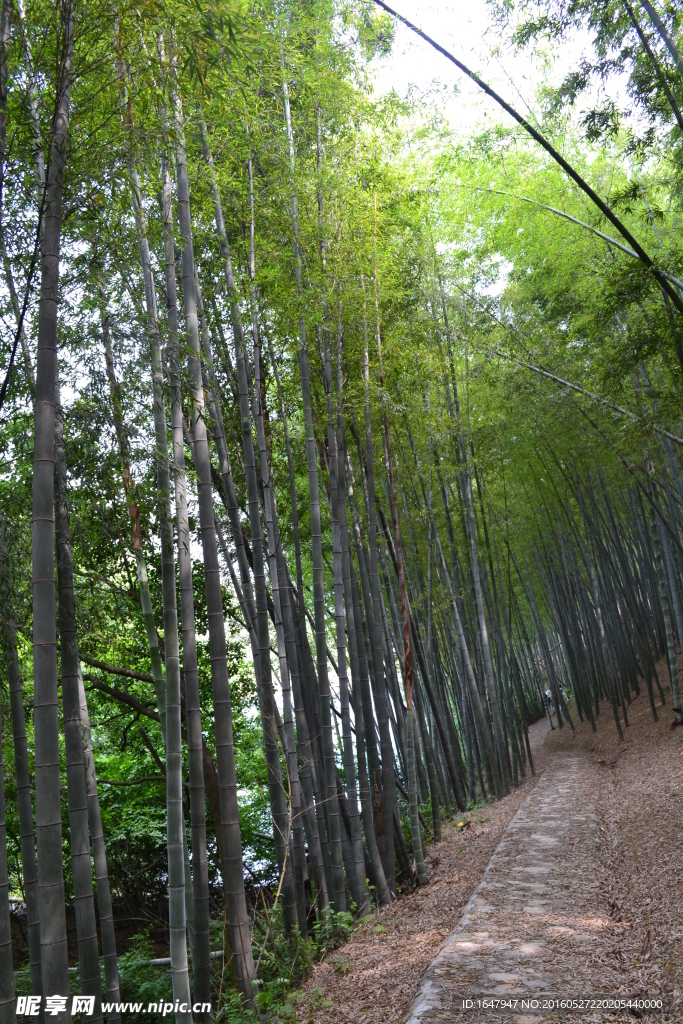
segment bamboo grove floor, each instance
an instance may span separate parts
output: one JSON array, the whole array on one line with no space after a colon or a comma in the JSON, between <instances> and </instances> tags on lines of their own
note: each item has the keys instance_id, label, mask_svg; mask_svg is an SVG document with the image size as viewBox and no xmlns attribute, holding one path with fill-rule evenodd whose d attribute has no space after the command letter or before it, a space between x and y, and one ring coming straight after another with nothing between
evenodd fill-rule
<instances>
[{"instance_id":1,"label":"bamboo grove floor","mask_svg":"<svg viewBox=\"0 0 683 1024\"><path fill-rule=\"evenodd\" d=\"M425 972L458 922L510 822L526 802L490 869L502 899L510 882L506 924L511 935L521 933L520 918L514 919L514 883L524 865L539 866L539 834L561 841L546 845L554 915L563 920L541 950L528 946L524 960L528 979L538 975L540 988L552 982L558 995L581 993L629 998L662 999L664 1010L635 1013L577 1010L564 1014L560 1019L591 1022L649 1020L671 1022L683 1020L683 818L683 729L671 731L670 695L655 724L645 695L629 706L630 727L620 745L610 709L604 707L596 732L578 722L576 739L567 728L549 733L547 721L536 722L530 733L538 773L507 798L463 816L467 826L449 825L442 843L427 852L430 884L372 916L347 942L316 966L296 1006L297 1020L310 1024L398 1024L407 1018ZM521 1012L462 1010L458 998L492 995L492 985L515 987L510 955L475 966L472 956L453 968L452 995L421 1019L470 1022L515 1020L522 1024ZM555 1013L535 1013L529 1020L560 1020ZM492 890L478 903L490 907Z\"/></svg>"}]
</instances>

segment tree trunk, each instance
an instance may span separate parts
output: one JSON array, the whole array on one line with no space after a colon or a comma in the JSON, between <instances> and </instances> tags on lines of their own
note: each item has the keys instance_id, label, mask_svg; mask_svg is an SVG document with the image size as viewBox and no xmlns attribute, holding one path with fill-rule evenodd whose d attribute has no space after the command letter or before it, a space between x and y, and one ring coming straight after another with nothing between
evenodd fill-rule
<instances>
[{"instance_id":1,"label":"tree trunk","mask_svg":"<svg viewBox=\"0 0 683 1024\"><path fill-rule=\"evenodd\" d=\"M450 375L450 384L446 383L447 408L449 417L457 433L454 437L453 449L460 472L460 488L465 517L465 529L470 548L472 577L479 629L478 638L482 648L484 667L485 688L489 699L491 721L480 716L488 711L482 704L478 693L475 704L478 730L485 742L485 758L493 775L488 784L493 783L497 796L504 795L509 789L507 752L501 734L499 713L486 623L481 595L472 503L471 475L469 469L468 453L463 430L451 340L451 333L442 281L438 274L441 305L447 344ZM455 562L454 540L451 528L446 493L439 474L440 489L448 526L453 559ZM465 657L466 671L469 677L470 657L468 652ZM431 523L435 522L430 510ZM444 573L448 572L444 561Z\"/></svg>"},{"instance_id":2,"label":"tree trunk","mask_svg":"<svg viewBox=\"0 0 683 1024\"><path fill-rule=\"evenodd\" d=\"M4 537L4 520L0 509L0 623L2 627L2 645L8 671L18 815L19 821L23 886L27 910L27 926L32 992L39 996L42 992L41 969L40 926L38 899L38 885L28 752L26 737L22 681L16 643L16 627L11 595L10 571Z\"/></svg>"},{"instance_id":3,"label":"tree trunk","mask_svg":"<svg viewBox=\"0 0 683 1024\"><path fill-rule=\"evenodd\" d=\"M7 839L5 811L4 767L2 755L0 750L0 1023L5 1024L12 1024L16 1019L11 925L9 899L9 883L7 857Z\"/></svg>"},{"instance_id":4,"label":"tree trunk","mask_svg":"<svg viewBox=\"0 0 683 1024\"><path fill-rule=\"evenodd\" d=\"M417 787L415 752L415 727L413 701L413 676L410 637L410 621L397 505L393 463L386 405L383 398L383 424L386 466L390 499L403 631L403 660L404 682L407 710L407 758L408 788L412 844L416 867L418 884L426 884L428 880L424 860L419 818L419 801ZM380 388L383 395L384 387L377 279L377 273L375 269L376 334ZM375 196L375 217L376 213L376 200Z\"/></svg>"},{"instance_id":5,"label":"tree trunk","mask_svg":"<svg viewBox=\"0 0 683 1024\"><path fill-rule=\"evenodd\" d=\"M106 1000L110 1002L120 1002L120 992L113 913L106 854L99 800L91 730L82 673L79 666L78 680L80 713L89 824L93 858L104 967ZM121 1020L121 1012L111 1011L107 1017L108 1024Z\"/></svg>"},{"instance_id":6,"label":"tree trunk","mask_svg":"<svg viewBox=\"0 0 683 1024\"><path fill-rule=\"evenodd\" d=\"M58 689L56 626L54 498L55 410L57 367L57 319L59 299L59 260L61 233L63 185L67 149L73 49L73 8L69 0L60 10L60 32L63 42L63 59L58 74L56 107L52 124L51 152L46 192L38 337L34 441L32 529L34 688L35 769L36 824L43 992L69 997L67 942L60 805ZM58 1018L61 1022L71 1020L69 1005Z\"/></svg>"},{"instance_id":7,"label":"tree trunk","mask_svg":"<svg viewBox=\"0 0 683 1024\"><path fill-rule=\"evenodd\" d=\"M443 576L446 584L452 610L453 620L464 670L464 683L468 689L477 731L484 749L485 766L492 777L496 782L500 782L499 774L496 770L496 764L490 727L486 717L486 711L482 701L474 671L456 597L453 590L445 559L438 536L436 538L437 551L441 560Z\"/></svg>"},{"instance_id":8,"label":"tree trunk","mask_svg":"<svg viewBox=\"0 0 683 1024\"><path fill-rule=\"evenodd\" d=\"M16 626L12 605L9 568L4 539L4 523L0 509L0 619L2 646L8 668L20 837L22 866L27 913L28 940L32 990L34 994L42 994L40 946L40 931L33 819L21 676L16 644ZM8 62L10 38L11 0L3 0L0 16L0 180L4 180L5 172ZM0 223L0 242L5 276L20 339L30 391L35 401L35 380L22 323L21 313L6 247L3 228ZM9 931L9 973L5 959L0 967L6 986L0 997L4 1002L5 1019L14 1021L14 984L12 968L11 931ZM6 845L4 834L0 839L6 869ZM41 175L39 206L42 201L44 181ZM0 221L4 196L0 192ZM3 801L3 829L4 825L4 788L0 796ZM9 905L6 925L9 929ZM42 145L38 150L42 161ZM4 930L4 906L3 902L3 934Z\"/></svg>"},{"instance_id":9,"label":"tree trunk","mask_svg":"<svg viewBox=\"0 0 683 1024\"><path fill-rule=\"evenodd\" d=\"M367 906L368 894L365 879L365 862L360 823L356 782L356 772L351 731L349 690L347 664L344 605L341 505L346 504L345 473L343 469L343 454L339 457L335 416L332 377L332 366L328 330L323 329L324 358L324 378L328 419L328 441L330 485L330 496L333 542L333 566L338 675L342 721L343 756L348 800L349 826L355 866L354 896L358 912L361 916ZM341 365L341 349L343 338L340 307L339 314L340 320L338 336L337 369L337 399L340 407L337 413L337 420L342 418Z\"/></svg>"},{"instance_id":10,"label":"tree trunk","mask_svg":"<svg viewBox=\"0 0 683 1024\"><path fill-rule=\"evenodd\" d=\"M179 345L175 254L170 174L165 158L162 165L162 210L164 225L166 295L168 332L168 371L171 400L171 415L174 489L175 493L182 638L182 652L188 744L189 783L192 850L194 941L192 966L195 1002L211 1002L210 951L210 919L206 833L205 781L203 764L204 756L197 657L191 550L188 513ZM214 826L222 855L221 823L218 806L215 810Z\"/></svg>"},{"instance_id":11,"label":"tree trunk","mask_svg":"<svg viewBox=\"0 0 683 1024\"><path fill-rule=\"evenodd\" d=\"M0 742L0 1020L1 1024L14 1024L16 1017L11 925L10 913L5 806L4 771L2 746ZM9 671L11 692L17 684L21 687L16 642L16 627L9 599L9 580L6 550L4 540L4 522L0 510L0 629L3 651ZM21 802L20 778L17 770L17 782L18 798ZM22 854L23 850L23 824L20 813L20 829L22 833ZM31 822L31 843L33 843L33 831ZM0 44L2 43L0 24ZM0 719L0 737L2 723ZM28 794L30 808L30 790Z\"/></svg>"},{"instance_id":12,"label":"tree trunk","mask_svg":"<svg viewBox=\"0 0 683 1024\"><path fill-rule=\"evenodd\" d=\"M479 634L484 666L484 680L489 703L500 778L501 788L497 795L506 795L510 788L510 770L507 744L505 739L491 652L480 577L472 492L472 477L469 465L469 454L464 435L458 395L448 321L442 295L443 308L446 326L449 359L459 441L459 459L461 482L461 490L465 512L466 527L470 548L470 562Z\"/></svg>"},{"instance_id":13,"label":"tree trunk","mask_svg":"<svg viewBox=\"0 0 683 1024\"><path fill-rule=\"evenodd\" d=\"M264 397L261 382L261 356L256 293L252 294L254 383L253 388L253 415L259 445L262 487L268 535L268 555L280 667L285 741L283 748L286 759L292 824L292 853L298 922L301 935L307 938L307 921L304 883L305 857L303 839L301 793L292 710L290 671L285 624L284 606L288 596L282 593L285 574L278 565L278 552L282 549L273 483L266 444L263 409ZM292 643L289 655L296 664L296 649ZM253 237L252 233L252 269L253 273ZM298 672L298 666L294 663L293 669Z\"/></svg>"},{"instance_id":14,"label":"tree trunk","mask_svg":"<svg viewBox=\"0 0 683 1024\"><path fill-rule=\"evenodd\" d=\"M192 410L192 432L194 440L207 608L215 721L216 748L223 840L227 913L231 938L233 963L239 987L247 1005L253 1006L253 983L255 975L243 877L242 848L239 822L227 653L211 479L211 467L206 426L206 418L201 367L201 353L194 278L195 274L186 153L179 103L176 99L176 158L178 219L182 241L182 286L188 347L188 365Z\"/></svg>"},{"instance_id":15,"label":"tree trunk","mask_svg":"<svg viewBox=\"0 0 683 1024\"><path fill-rule=\"evenodd\" d=\"M294 701L298 740L302 755L301 778L305 804L309 852L316 886L318 909L322 917L329 909L329 892L331 888L331 867L329 860L326 825L322 811L322 793L319 794L321 803L315 804L314 795L319 793L314 780L316 773L315 753L311 743L303 697L305 670L303 663L303 644L309 645L306 634L295 627L294 620L298 616L301 621L305 621L305 606L303 602L303 577L298 519L298 505L293 458L286 411L277 363L269 337L266 335L271 365L276 382L279 406L285 441L291 504L290 508L297 577L297 599L285 564L282 545L279 541L276 545L278 571L280 575L280 588L290 671L294 692ZM276 515L273 524L278 527Z\"/></svg>"},{"instance_id":16,"label":"tree trunk","mask_svg":"<svg viewBox=\"0 0 683 1024\"><path fill-rule=\"evenodd\" d=\"M322 291L322 326L319 330L318 342L323 341L323 382L326 399L327 417L328 462L333 558L333 583L337 648L337 672L339 687L342 723L342 757L344 763L348 796L346 803L350 847L346 862L347 877L354 901L361 912L367 903L367 890L365 880L365 862L359 816L351 729L344 612L343 577L340 527L339 474L328 316L325 244L323 222L323 194L322 181L323 159L322 136L322 110L318 100L316 113L317 135L317 168L318 236ZM343 338L340 301L339 308L339 323L338 358L341 359L341 345Z\"/></svg>"},{"instance_id":17,"label":"tree trunk","mask_svg":"<svg viewBox=\"0 0 683 1024\"><path fill-rule=\"evenodd\" d=\"M165 686L162 663L149 586L148 575L142 544L139 515L135 492L135 485L131 476L128 440L120 402L120 386L116 380L110 339L109 320L105 291L100 280L98 284L101 320L106 364L112 402L112 407L119 451L123 484L133 531L133 550L135 556L141 608L146 634L156 700L159 711L162 739L165 747Z\"/></svg>"},{"instance_id":18,"label":"tree trunk","mask_svg":"<svg viewBox=\"0 0 683 1024\"><path fill-rule=\"evenodd\" d=\"M80 666L73 585L73 566L68 512L67 473L64 455L63 419L60 403L59 382L56 387L55 458L55 524L58 576L60 649L64 739L66 760L70 842L80 981L83 994L96 996L94 1020L102 1021L100 968L94 894L93 889L83 748L81 727L79 682Z\"/></svg>"},{"instance_id":19,"label":"tree trunk","mask_svg":"<svg viewBox=\"0 0 683 1024\"><path fill-rule=\"evenodd\" d=\"M362 596L362 606L355 575L352 557L350 563L360 676L360 692L355 703L361 707L364 721L364 735L369 777L369 792L374 818L374 827L378 848L384 866L386 851L386 823L381 788L381 764L379 756L371 691L371 683L374 690L374 618L372 608L372 600L366 567L366 554L362 544L358 511L355 507L351 464L347 454L347 487L349 504L352 511L354 539L360 578L360 592ZM385 873L385 877L391 901L394 896ZM363 621L363 608L365 612L365 629ZM392 778L393 774L393 755L392 751Z\"/></svg>"},{"instance_id":20,"label":"tree trunk","mask_svg":"<svg viewBox=\"0 0 683 1024\"><path fill-rule=\"evenodd\" d=\"M354 710L358 772L358 784L362 819L378 904L382 906L392 903L392 895L387 884L376 835L372 811L372 797L366 757L366 728L363 697L363 676L365 680L365 689L369 691L366 656L362 626L359 622L361 614L351 556L345 505L340 505L342 528L342 547L347 627L349 635L349 649L353 686L351 698ZM340 444L339 450L340 468L345 457L345 447L343 441L343 426L339 425ZM340 473L339 487L340 495L345 487L345 473ZM370 728L374 729L374 722L370 721ZM341 413L339 419L341 425Z\"/></svg>"},{"instance_id":21,"label":"tree trunk","mask_svg":"<svg viewBox=\"0 0 683 1024\"><path fill-rule=\"evenodd\" d=\"M427 668L426 662L413 617L408 596L406 591L406 604L409 623L415 642L415 649L427 695L433 711L454 794L459 808L464 810L465 806L464 788L455 758L459 758L459 741L453 725L450 709L443 709L440 705ZM379 506L380 517L396 575L398 578L398 563L396 552L392 546L389 528L381 506ZM447 735L450 725L452 736Z\"/></svg>"},{"instance_id":22,"label":"tree trunk","mask_svg":"<svg viewBox=\"0 0 683 1024\"><path fill-rule=\"evenodd\" d=\"M332 875L332 888L331 895L335 911L346 910L346 894L338 803L336 792L336 770L332 732L325 623L322 546L316 448L313 425L306 327L304 317L299 316L299 361L305 429L311 523L312 562L318 695L321 735L325 800L324 804ZM300 249L297 199L292 181L291 215L294 237L295 274L297 293L303 290L302 262ZM294 170L294 148L288 88L284 76L284 55L281 50L281 63L283 71L283 94L290 155L290 173ZM300 586L299 601L301 606L300 615L303 625L303 590Z\"/></svg>"},{"instance_id":23,"label":"tree trunk","mask_svg":"<svg viewBox=\"0 0 683 1024\"><path fill-rule=\"evenodd\" d=\"M336 797L336 771L332 731L325 622L322 543L316 444L314 436L309 371L308 352L303 321L300 325L299 361L305 426L310 503L315 632L320 717L322 729L323 773L325 784L326 817L333 876L333 899L335 910L344 910L346 906L346 897L338 804Z\"/></svg>"},{"instance_id":24,"label":"tree trunk","mask_svg":"<svg viewBox=\"0 0 683 1024\"><path fill-rule=\"evenodd\" d=\"M370 400L370 379L367 319L364 302L363 319L365 433L366 446L365 450L367 494L368 540L370 559L369 577L372 605L372 628L370 637L374 670L374 690L379 731L382 764L381 775L381 791L379 778L373 780L373 788L382 805L381 818L384 824L384 833L378 835L381 850L384 843L383 858L386 877L392 894L396 896L395 853L394 848L393 811L396 800L394 773L394 760L387 713L382 630L380 605L381 601L375 498L374 452ZM377 305L377 329L379 332L379 318Z\"/></svg>"},{"instance_id":25,"label":"tree trunk","mask_svg":"<svg viewBox=\"0 0 683 1024\"><path fill-rule=\"evenodd\" d=\"M168 447L156 296L137 168L131 155L129 162L129 172L146 307L146 330L152 368L157 475L160 505L161 535L162 601L166 654L166 679L164 683L160 654L154 655L156 632L150 598L148 609L143 608L146 624L166 758L167 845L169 881L169 917L171 970L174 1001L191 1004L187 948L187 929L184 856L185 832L182 802L182 746L180 734L180 670L173 535L170 517L170 487L168 467ZM136 506L129 496L129 507L134 518L136 530L135 538L141 594L146 604L149 593L146 572L141 576L143 561ZM107 365L113 394L119 392L114 378L111 351L109 345ZM177 1022L189 1022L192 1014L178 1010L175 1015ZM121 421L117 426L120 447L125 434ZM132 494L132 480L129 485Z\"/></svg>"},{"instance_id":26,"label":"tree trunk","mask_svg":"<svg viewBox=\"0 0 683 1024\"><path fill-rule=\"evenodd\" d=\"M169 934L173 998L189 1007L191 1001L187 950L188 924L186 909L186 850L182 784L181 696L180 663L173 528L171 518L167 428L163 387L163 372L157 330L148 333L152 370L158 494L160 520L162 597L165 656L165 710L166 732L165 755L169 908ZM192 1012L177 1009L174 1014L177 1024L192 1023ZM194 952L194 931L189 928ZM209 938L207 929L204 935L205 941Z\"/></svg>"},{"instance_id":27,"label":"tree trunk","mask_svg":"<svg viewBox=\"0 0 683 1024\"><path fill-rule=\"evenodd\" d=\"M283 875L283 913L286 932L290 932L297 926L297 902L291 861L288 856L290 837L290 814L283 785L275 720L275 704L271 673L268 601L263 536L259 505L259 492L252 432L248 377L241 320L219 194L214 175L206 128L202 121L202 138L205 158L210 170L215 222L224 262L224 274L230 303L237 374L242 435L241 439L246 475L254 580L257 645L257 682L267 768L271 811L279 870Z\"/></svg>"},{"instance_id":28,"label":"tree trunk","mask_svg":"<svg viewBox=\"0 0 683 1024\"><path fill-rule=\"evenodd\" d=\"M439 787L437 779L435 758L431 739L425 718L422 697L418 684L414 692L417 715L425 756L429 784L429 788L432 816L432 824L435 844L441 842L442 837L439 792Z\"/></svg>"}]
</instances>

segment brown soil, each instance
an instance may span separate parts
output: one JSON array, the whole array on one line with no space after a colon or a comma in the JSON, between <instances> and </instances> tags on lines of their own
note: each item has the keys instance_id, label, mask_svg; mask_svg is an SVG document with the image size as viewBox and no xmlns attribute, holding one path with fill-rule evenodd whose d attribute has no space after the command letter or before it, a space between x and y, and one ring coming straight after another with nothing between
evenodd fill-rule
<instances>
[{"instance_id":1,"label":"brown soil","mask_svg":"<svg viewBox=\"0 0 683 1024\"><path fill-rule=\"evenodd\" d=\"M618 939L612 948L612 967L618 964L622 995L662 1000L665 1008L650 1019L675 1022L683 1021L683 812L683 729L672 730L671 694L667 693L668 707L658 707L659 721L654 723L647 697L643 695L628 707L629 724L623 745L619 743L611 710L603 710L597 733L593 734L587 723L578 727L575 741L567 732L550 734L545 743L551 754L554 750L581 749L601 768L598 808L605 841L601 845L604 896L608 899L612 921L618 925ZM666 669L659 669L663 685Z\"/></svg>"},{"instance_id":2,"label":"brown soil","mask_svg":"<svg viewBox=\"0 0 683 1024\"><path fill-rule=\"evenodd\" d=\"M596 733L576 720L577 737L567 728L549 733L546 719L529 730L538 775L551 758L569 751L587 758L587 773L597 788L597 807L602 831L600 892L595 901L609 908L610 925L594 961L596 982L608 975L619 980L618 996L664 1000L664 1010L654 1015L628 1013L609 1020L645 1018L669 1023L683 1020L683 832L680 807L683 794L683 729L671 731L670 693L668 708L659 709L660 722L653 721L646 695L629 705L630 727L620 745L610 708L604 705ZM506 828L537 780L528 777L520 788L505 799L457 818L471 822L464 829L450 823L441 844L428 849L429 884L373 915L345 944L315 966L296 1011L298 1020L310 1024L397 1024L404 1019L418 988L421 977L456 924Z\"/></svg>"}]
</instances>

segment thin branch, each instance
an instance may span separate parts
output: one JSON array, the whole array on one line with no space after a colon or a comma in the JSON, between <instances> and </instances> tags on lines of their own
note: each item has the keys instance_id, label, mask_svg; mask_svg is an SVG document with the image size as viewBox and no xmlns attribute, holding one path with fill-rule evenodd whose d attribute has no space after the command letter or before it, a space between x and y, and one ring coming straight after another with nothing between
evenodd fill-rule
<instances>
[{"instance_id":1,"label":"thin branch","mask_svg":"<svg viewBox=\"0 0 683 1024\"><path fill-rule=\"evenodd\" d=\"M149 775L130 780L114 780L99 778L98 783L114 786L120 786L122 787L131 786L153 782L165 782L165 776L155 775Z\"/></svg>"},{"instance_id":2,"label":"thin branch","mask_svg":"<svg viewBox=\"0 0 683 1024\"><path fill-rule=\"evenodd\" d=\"M102 682L96 677L85 672L82 677L92 685L88 689L96 689L106 694L119 702L128 706L139 713L157 722L160 721L159 715L154 710L126 692L110 686Z\"/></svg>"},{"instance_id":3,"label":"thin branch","mask_svg":"<svg viewBox=\"0 0 683 1024\"><path fill-rule=\"evenodd\" d=\"M587 230L632 258L639 259L637 252L610 236L589 224L570 214L549 205L518 194L499 189L475 187L473 191L507 196L528 204L536 206ZM670 282L683 291L683 281L665 271L660 271Z\"/></svg>"},{"instance_id":4,"label":"thin branch","mask_svg":"<svg viewBox=\"0 0 683 1024\"><path fill-rule=\"evenodd\" d=\"M153 682L153 677L148 674L114 666L91 657L79 651L81 661L109 674L119 675L128 678L138 680L144 682Z\"/></svg>"},{"instance_id":5,"label":"thin branch","mask_svg":"<svg viewBox=\"0 0 683 1024\"><path fill-rule=\"evenodd\" d=\"M598 403L607 407L621 415L631 418L638 422L643 422L642 418L632 411L618 405L600 397L584 388L531 363L522 360L515 356L503 352L498 349L488 349L489 352L507 360L515 362L521 366L531 370ZM655 424L651 424L652 429L657 433L669 439L679 445L683 446L683 438L678 436Z\"/></svg>"}]
</instances>

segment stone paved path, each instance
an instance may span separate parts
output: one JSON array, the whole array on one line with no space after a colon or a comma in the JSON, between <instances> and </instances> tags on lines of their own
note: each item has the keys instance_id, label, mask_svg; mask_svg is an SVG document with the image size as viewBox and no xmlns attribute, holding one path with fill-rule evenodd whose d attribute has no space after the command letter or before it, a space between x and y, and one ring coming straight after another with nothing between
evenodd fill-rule
<instances>
[{"instance_id":1,"label":"stone paved path","mask_svg":"<svg viewBox=\"0 0 683 1024\"><path fill-rule=\"evenodd\" d=\"M609 996L617 992L618 972L611 956L612 937L608 911L603 902L600 883L600 824L595 810L596 770L583 756L564 755L554 759L511 822L456 927L425 974L405 1024L452 1021L474 1024L512 1020L519 1024L566 1018L547 1003L556 998ZM605 1020L609 1015L586 1011L567 1014L567 1020ZM483 1000L518 1001L516 1006L483 1004Z\"/></svg>"}]
</instances>

